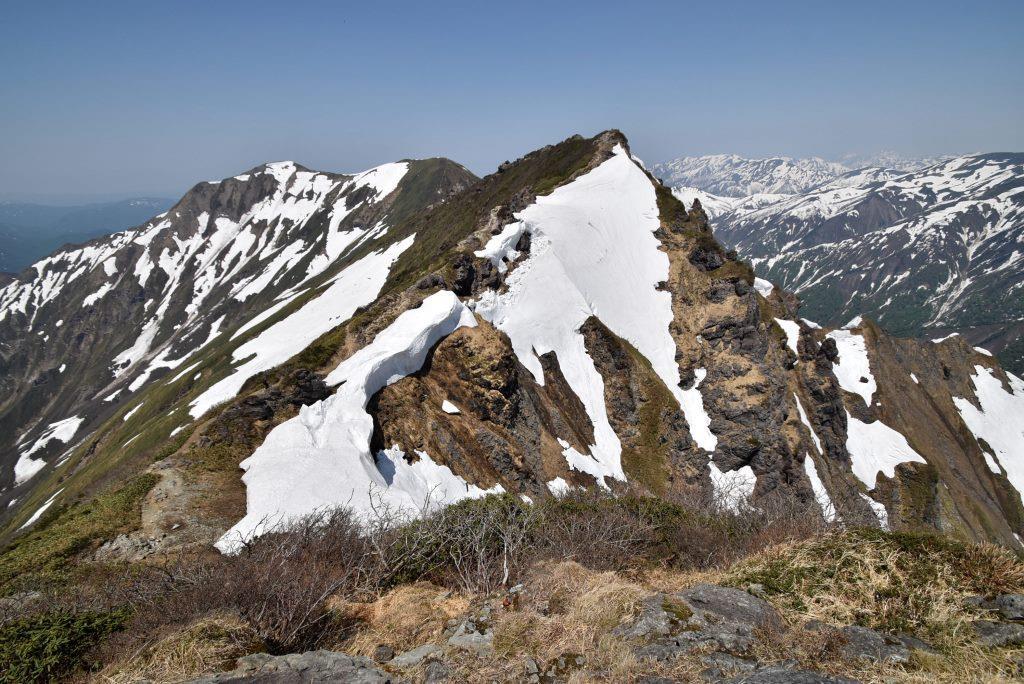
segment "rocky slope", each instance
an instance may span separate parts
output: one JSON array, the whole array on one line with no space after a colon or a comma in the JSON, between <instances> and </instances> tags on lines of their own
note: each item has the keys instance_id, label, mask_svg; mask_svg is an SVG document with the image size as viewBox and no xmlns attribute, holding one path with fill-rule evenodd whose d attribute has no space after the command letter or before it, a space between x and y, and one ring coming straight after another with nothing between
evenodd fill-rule
<instances>
[{"instance_id":1,"label":"rocky slope","mask_svg":"<svg viewBox=\"0 0 1024 684\"><path fill-rule=\"evenodd\" d=\"M894 334L940 338L957 331L973 343L997 354L1006 366L1019 373L1024 369L1024 261L1019 246L1024 237L1024 155L990 154L953 159L907 175L874 168L851 173L813 190L789 196L754 195L740 200L709 197L696 190L676 190L686 202L699 197L713 216L717 236L749 259L761 275L800 295L806 317L836 326L861 313L872 316Z\"/></svg>"},{"instance_id":2,"label":"rocky slope","mask_svg":"<svg viewBox=\"0 0 1024 684\"><path fill-rule=\"evenodd\" d=\"M729 506L767 505L776 497L806 505L815 515L900 528L927 528L1018 547L1022 524L1024 384L957 336L937 344L892 338L867 319L831 331L797 318L795 297L766 283L716 241L701 205L685 206L634 159L622 134L611 130L589 140L577 136L530 154L475 183L458 165L438 160L395 164L352 178L272 164L215 185L201 184L168 213L137 229L39 263L36 276L0 290L8 398L2 406L8 443L4 482L6 532L61 519L81 501L146 469L157 483L142 500L142 526L98 550L107 557L138 557L185 544L216 544L226 552L277 523L332 505L347 505L366 517L385 509L409 512L503 490L531 500L581 486Z\"/></svg>"}]
</instances>

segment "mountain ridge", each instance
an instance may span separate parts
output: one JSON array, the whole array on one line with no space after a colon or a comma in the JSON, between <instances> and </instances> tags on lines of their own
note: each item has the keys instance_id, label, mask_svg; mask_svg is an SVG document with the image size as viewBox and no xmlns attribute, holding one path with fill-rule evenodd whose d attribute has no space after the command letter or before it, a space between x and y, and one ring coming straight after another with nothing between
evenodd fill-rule
<instances>
[{"instance_id":1,"label":"mountain ridge","mask_svg":"<svg viewBox=\"0 0 1024 684\"><path fill-rule=\"evenodd\" d=\"M233 548L227 532L247 516L293 516L310 507L356 500L340 483L368 476L384 501L399 505L436 488L444 503L500 489L533 499L583 487L701 502L799 502L815 514L905 529L937 529L1014 546L1021 519L1015 447L987 419L1016 415L1024 389L994 361L955 337L938 344L894 339L865 319L836 330L820 329L797 316L797 298L765 282L716 240L702 206L685 206L630 154L626 137L613 130L588 139L577 136L537 150L472 183L454 167L423 170L466 182L461 189L427 181L417 193L379 196L369 185L313 173L282 189L274 176L197 185L195 201L177 205L181 228L206 225L205 245L215 244L217 223L243 233L239 216L268 195L280 198L257 228L281 227L284 234L312 230L314 245L269 292L224 312L219 335L211 335L217 308L188 324L188 307L198 297L226 303L268 269L238 269L240 256L215 261L240 278L208 288L187 269L189 298L166 308L197 342L153 348L102 388L141 383L61 445L54 439L25 454L76 412L57 406L22 433L8 455L38 470L2 493L7 536L73 514L88 498L143 474L156 484L140 500L142 523L82 542L105 557L147 558L187 546ZM328 230L332 217L317 196L351 210L344 231ZM136 267L117 266L129 278L156 252L131 248ZM227 214L198 220L212 196ZM327 237L343 233L353 248L327 248ZM386 213L391 218L375 239L360 243ZM44 303L32 310L42 326L53 319ZM31 411L13 401L12 424ZM288 475L291 457L311 466ZM266 505L292 491L289 507ZM363 268L373 271L373 287L367 291ZM28 311L7 316L26 324ZM81 290L65 306L80 307Z\"/></svg>"}]
</instances>

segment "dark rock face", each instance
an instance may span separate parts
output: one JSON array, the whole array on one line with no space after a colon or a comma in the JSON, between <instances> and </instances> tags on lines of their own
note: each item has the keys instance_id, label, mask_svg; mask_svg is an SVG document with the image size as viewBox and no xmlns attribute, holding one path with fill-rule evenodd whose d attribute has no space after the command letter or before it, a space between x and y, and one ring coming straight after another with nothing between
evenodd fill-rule
<instances>
[{"instance_id":1,"label":"dark rock face","mask_svg":"<svg viewBox=\"0 0 1024 684\"><path fill-rule=\"evenodd\" d=\"M656 493L666 496L699 488L707 457L698 450L690 434L684 415L659 379L639 359L639 355L632 347L612 333L593 316L581 328L586 348L605 384L605 402L609 420L623 446L623 461L627 476Z\"/></svg>"},{"instance_id":2,"label":"dark rock face","mask_svg":"<svg viewBox=\"0 0 1024 684\"><path fill-rule=\"evenodd\" d=\"M498 481L508 490L539 497L547 492L545 482L558 476L590 486L594 481L587 475L568 472L558 439L563 439L582 451L593 442L593 429L584 407L562 376L557 357L551 352L540 357L545 383L541 387L516 357L506 336L488 325L462 329L438 344L419 373L395 382L371 398L368 408L376 423L371 447L376 450L398 445L408 454L421 449L468 480L493 486ZM444 400L452 401L461 411L455 415L445 413L439 408Z\"/></svg>"},{"instance_id":3,"label":"dark rock face","mask_svg":"<svg viewBox=\"0 0 1024 684\"><path fill-rule=\"evenodd\" d=\"M216 419L203 437L204 443L235 443L245 435L262 436L261 426L287 411L325 399L333 393L320 375L308 369L298 368L276 385L265 384L264 389L228 406Z\"/></svg>"},{"instance_id":4,"label":"dark rock face","mask_svg":"<svg viewBox=\"0 0 1024 684\"><path fill-rule=\"evenodd\" d=\"M216 674L193 680L191 684L325 684L329 683L348 684L391 684L398 681L390 675L376 668L370 659L350 656L344 653L319 650L305 653L276 656L257 654L240 658L235 670Z\"/></svg>"},{"instance_id":5,"label":"dark rock face","mask_svg":"<svg viewBox=\"0 0 1024 684\"><path fill-rule=\"evenodd\" d=\"M730 684L857 684L856 680L840 677L833 677L806 670L794 669L781 666L774 666L758 670L752 673L739 675L724 681Z\"/></svg>"},{"instance_id":6,"label":"dark rock face","mask_svg":"<svg viewBox=\"0 0 1024 684\"><path fill-rule=\"evenodd\" d=\"M991 600L984 597L978 597L972 602L976 607L997 612L1000 617L1004 620L1017 622L1024 621L1024 595L1016 594L1005 594L998 596Z\"/></svg>"},{"instance_id":7,"label":"dark rock face","mask_svg":"<svg viewBox=\"0 0 1024 684\"><path fill-rule=\"evenodd\" d=\"M725 261L724 257L720 250L713 247L700 245L691 252L689 256L689 262L702 271L712 271L717 269L724 265Z\"/></svg>"}]
</instances>

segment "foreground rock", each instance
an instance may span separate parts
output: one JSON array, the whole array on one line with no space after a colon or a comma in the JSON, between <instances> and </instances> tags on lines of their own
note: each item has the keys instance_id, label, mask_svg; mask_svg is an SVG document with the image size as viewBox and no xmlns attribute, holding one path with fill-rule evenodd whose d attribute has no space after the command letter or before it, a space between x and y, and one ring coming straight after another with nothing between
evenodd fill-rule
<instances>
[{"instance_id":1,"label":"foreground rock","mask_svg":"<svg viewBox=\"0 0 1024 684\"><path fill-rule=\"evenodd\" d=\"M636 651L640 657L666 661L699 648L736 655L745 654L754 643L754 631L760 629L774 629L782 624L777 612L765 601L741 590L700 583L677 595L657 594L645 600L639 616L633 621L616 629L615 635L642 642Z\"/></svg>"},{"instance_id":2,"label":"foreground rock","mask_svg":"<svg viewBox=\"0 0 1024 684\"><path fill-rule=\"evenodd\" d=\"M368 658L351 656L338 652L319 650L305 653L280 656L272 656L263 653L246 656L238 660L236 670L219 673L194 680L190 684L238 683L267 684L325 684L329 683L364 684L390 684L400 681L375 667L374 663Z\"/></svg>"}]
</instances>

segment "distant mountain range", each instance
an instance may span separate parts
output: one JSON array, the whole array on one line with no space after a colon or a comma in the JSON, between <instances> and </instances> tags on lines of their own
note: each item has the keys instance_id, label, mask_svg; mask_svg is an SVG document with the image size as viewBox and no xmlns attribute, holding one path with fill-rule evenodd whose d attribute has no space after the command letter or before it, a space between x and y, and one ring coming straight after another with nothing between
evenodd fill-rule
<instances>
[{"instance_id":1,"label":"distant mountain range","mask_svg":"<svg viewBox=\"0 0 1024 684\"><path fill-rule=\"evenodd\" d=\"M858 314L868 315L894 334L938 338L957 331L971 342L997 353L1008 369L1024 372L1024 216L1024 154L995 153L952 158L909 172L885 167L870 167L826 177L829 169L818 160L741 160L719 156L705 158L705 162L678 160L655 168L674 170L667 177L693 180L691 186L675 185L674 194L688 204L697 197L712 218L716 236L751 261L760 275L796 293L803 302L802 315L828 325L839 325ZM716 189L764 188L741 197L716 193ZM910 166L932 160L902 161Z\"/></svg>"},{"instance_id":2,"label":"distant mountain range","mask_svg":"<svg viewBox=\"0 0 1024 684\"><path fill-rule=\"evenodd\" d=\"M52 252L63 245L80 243L143 223L155 214L165 211L175 202L171 199L146 197L110 202L68 206L58 206L30 203L0 202L0 272L12 273L22 270L38 259Z\"/></svg>"}]
</instances>

